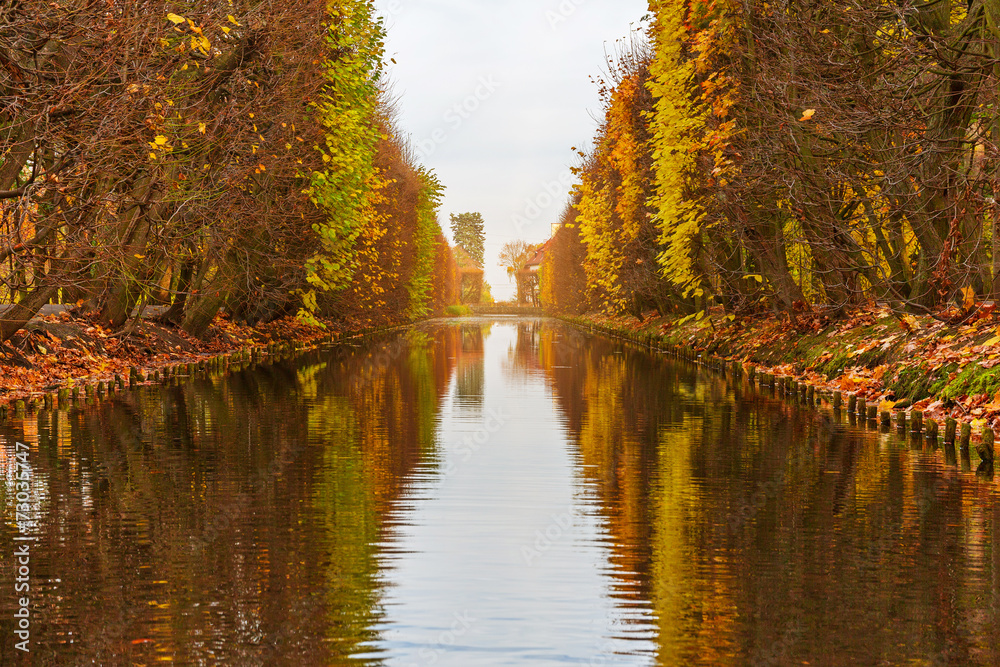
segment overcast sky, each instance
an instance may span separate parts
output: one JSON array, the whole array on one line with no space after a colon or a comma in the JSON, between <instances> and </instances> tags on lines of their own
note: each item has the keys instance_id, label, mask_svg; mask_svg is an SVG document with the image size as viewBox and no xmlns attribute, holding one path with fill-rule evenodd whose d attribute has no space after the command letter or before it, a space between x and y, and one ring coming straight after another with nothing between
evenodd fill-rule
<instances>
[{"instance_id":1,"label":"overcast sky","mask_svg":"<svg viewBox=\"0 0 1000 667\"><path fill-rule=\"evenodd\" d=\"M447 189L439 221L450 239L449 213L480 211L486 220L486 273L497 300L511 297L515 289L497 263L499 248L515 237L534 243L547 239L566 204L576 158L571 148L590 146L600 109L597 87L589 79L605 70L605 51L613 53L616 40L627 39L630 31L639 28L647 9L647 0L376 0L388 24L387 56L397 61L389 69L401 101L401 129L409 133L423 164L436 172Z\"/></svg>"}]
</instances>

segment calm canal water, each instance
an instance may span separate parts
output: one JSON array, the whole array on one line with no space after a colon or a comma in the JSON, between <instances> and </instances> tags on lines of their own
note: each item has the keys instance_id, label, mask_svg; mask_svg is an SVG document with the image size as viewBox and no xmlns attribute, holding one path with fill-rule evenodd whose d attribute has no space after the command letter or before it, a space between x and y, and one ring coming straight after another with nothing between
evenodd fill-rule
<instances>
[{"instance_id":1,"label":"calm canal water","mask_svg":"<svg viewBox=\"0 0 1000 667\"><path fill-rule=\"evenodd\" d=\"M1000 504L996 485L959 454L850 424L827 411L804 409L719 376L554 322L502 319L436 321L365 344L335 346L296 359L171 386L147 387L66 411L49 412L0 426L0 495L5 521L0 531L0 665L463 665L1000 665ZM16 550L30 546L30 655L16 651ZM19 541L17 476L30 476L30 510L38 523Z\"/></svg>"}]
</instances>

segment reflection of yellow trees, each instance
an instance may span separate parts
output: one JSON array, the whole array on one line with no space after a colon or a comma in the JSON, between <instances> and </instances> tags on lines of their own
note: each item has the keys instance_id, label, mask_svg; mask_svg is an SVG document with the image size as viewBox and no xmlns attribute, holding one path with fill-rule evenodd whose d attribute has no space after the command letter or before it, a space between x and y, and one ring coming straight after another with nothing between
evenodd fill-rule
<instances>
[{"instance_id":1,"label":"reflection of yellow trees","mask_svg":"<svg viewBox=\"0 0 1000 667\"><path fill-rule=\"evenodd\" d=\"M335 384L321 392L322 400L310 400L309 419L312 437L324 444L322 474L312 501L325 522L322 541L331 558L325 571L328 605L334 612L329 619L330 640L343 648L336 655L347 658L366 640L375 621L378 594L376 553L388 515L403 489L408 475L432 450L439 403L455 365L447 359L458 347L454 332L444 331L439 340L423 331L413 330L384 349L383 363L374 365L368 357L380 358L378 354L363 353L340 360L332 372L324 375ZM368 364L365 372L358 373L358 361Z\"/></svg>"},{"instance_id":2,"label":"reflection of yellow trees","mask_svg":"<svg viewBox=\"0 0 1000 667\"><path fill-rule=\"evenodd\" d=\"M598 496L610 535L616 594L625 610L650 601L659 637L659 664L820 664L829 660L829 646L835 643L844 661L863 662L870 655L925 657L947 651L960 664L996 664L1000 651L991 629L998 621L996 609L983 606L983 599L996 599L1000 524L995 485L978 482L947 466L941 452L912 450L891 433L878 440L843 428L822 413L799 409L780 399L741 395L733 384L611 341L579 336L561 326L544 325L539 333L536 362L550 379L580 454L581 472Z\"/></svg>"},{"instance_id":3,"label":"reflection of yellow trees","mask_svg":"<svg viewBox=\"0 0 1000 667\"><path fill-rule=\"evenodd\" d=\"M637 409L633 390L639 355L628 353L620 355L593 355L586 358L583 398L585 409L578 440L585 472L594 475L608 514L608 528L612 535L621 597L649 598L653 604L660 639L660 664L683 664L689 660L691 644L697 644L699 658L706 664L724 664L723 657L731 652L737 611L730 585L731 574L726 562L717 562L707 574L698 566L697 543L691 536L706 519L700 490L692 475L692 453L705 423L704 415L688 414L680 423L658 431L646 421L645 409ZM651 462L656 470L647 469Z\"/></svg>"}]
</instances>

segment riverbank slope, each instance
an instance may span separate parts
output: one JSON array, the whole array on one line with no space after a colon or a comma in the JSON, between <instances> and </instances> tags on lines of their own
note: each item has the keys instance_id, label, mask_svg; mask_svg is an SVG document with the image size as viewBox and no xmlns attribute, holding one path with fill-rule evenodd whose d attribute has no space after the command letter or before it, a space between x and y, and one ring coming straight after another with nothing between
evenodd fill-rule
<instances>
[{"instance_id":1,"label":"riverbank slope","mask_svg":"<svg viewBox=\"0 0 1000 667\"><path fill-rule=\"evenodd\" d=\"M68 310L35 318L6 345L0 347L0 413L12 412L20 401L29 409L32 401L40 402L62 388L119 385L136 377L142 378L184 364L203 364L233 355L244 355L251 351L312 347L333 340L407 323L403 322L374 326L371 322L353 321L325 321L322 326L309 325L292 316L254 327L234 323L225 316L217 316L204 339L192 337L179 328L148 319L139 319L123 332L113 333L83 315Z\"/></svg>"}]
</instances>

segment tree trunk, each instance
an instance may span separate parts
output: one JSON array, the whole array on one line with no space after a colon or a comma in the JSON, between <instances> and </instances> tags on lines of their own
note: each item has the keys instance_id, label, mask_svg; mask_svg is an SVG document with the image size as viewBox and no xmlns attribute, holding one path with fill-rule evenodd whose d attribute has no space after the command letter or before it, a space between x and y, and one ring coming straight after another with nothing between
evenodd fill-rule
<instances>
[{"instance_id":1,"label":"tree trunk","mask_svg":"<svg viewBox=\"0 0 1000 667\"><path fill-rule=\"evenodd\" d=\"M45 285L36 288L28 294L26 298L16 303L0 307L5 308L0 315L0 343L5 343L34 317L43 305L47 304L58 292L58 287L54 285Z\"/></svg>"},{"instance_id":2,"label":"tree trunk","mask_svg":"<svg viewBox=\"0 0 1000 667\"><path fill-rule=\"evenodd\" d=\"M19 175L33 152L35 139L33 129L25 123L18 123L11 130L3 143L10 146L0 163L0 191L5 191L17 184Z\"/></svg>"},{"instance_id":3,"label":"tree trunk","mask_svg":"<svg viewBox=\"0 0 1000 667\"><path fill-rule=\"evenodd\" d=\"M141 288L135 277L140 265L140 254L145 247L147 234L150 228L150 212L146 210L154 188L153 178L147 175L139 179L133 190L133 204L126 214L121 216L120 222L112 233L112 237L109 241L113 248L120 248L122 266L109 266L108 275L103 302L99 316L100 321L109 328L117 329L125 324L140 296Z\"/></svg>"},{"instance_id":4,"label":"tree trunk","mask_svg":"<svg viewBox=\"0 0 1000 667\"><path fill-rule=\"evenodd\" d=\"M182 321L187 300L191 288L195 270L195 263L192 261L185 261L180 270L174 300L170 307L161 317L162 320L176 325Z\"/></svg>"},{"instance_id":5,"label":"tree trunk","mask_svg":"<svg viewBox=\"0 0 1000 667\"><path fill-rule=\"evenodd\" d=\"M183 330L193 337L202 338L205 334L209 326L220 309L225 304L227 294L223 291L210 290L208 294L202 295L188 305L182 325Z\"/></svg>"}]
</instances>

